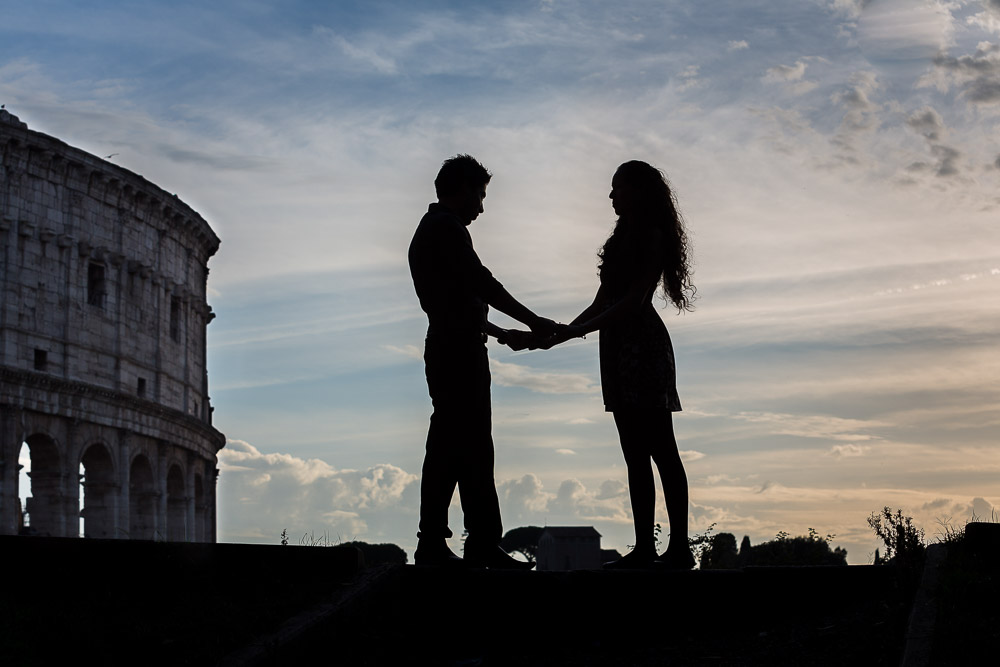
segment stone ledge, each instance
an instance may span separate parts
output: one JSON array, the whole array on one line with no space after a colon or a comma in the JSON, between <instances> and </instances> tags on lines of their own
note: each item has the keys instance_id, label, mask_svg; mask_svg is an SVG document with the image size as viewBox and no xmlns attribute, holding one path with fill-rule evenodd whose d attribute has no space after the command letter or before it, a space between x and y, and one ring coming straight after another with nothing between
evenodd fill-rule
<instances>
[{"instance_id":1,"label":"stone ledge","mask_svg":"<svg viewBox=\"0 0 1000 667\"><path fill-rule=\"evenodd\" d=\"M136 433L174 442L179 432L191 434L184 441L177 443L213 458L225 445L225 436L209 424L197 418L148 400L82 382L66 380L45 373L26 371L0 365L0 403L39 413L84 421L114 428L125 428ZM209 443L214 450L205 449L204 443ZM31 396L37 391L41 396Z\"/></svg>"}]
</instances>

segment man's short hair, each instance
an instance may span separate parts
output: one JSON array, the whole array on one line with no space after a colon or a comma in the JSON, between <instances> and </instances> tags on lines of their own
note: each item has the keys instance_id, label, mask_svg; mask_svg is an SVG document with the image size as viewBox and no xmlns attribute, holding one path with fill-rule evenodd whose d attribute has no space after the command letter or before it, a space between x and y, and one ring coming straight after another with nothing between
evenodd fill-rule
<instances>
[{"instance_id":1,"label":"man's short hair","mask_svg":"<svg viewBox=\"0 0 1000 667\"><path fill-rule=\"evenodd\" d=\"M470 187L475 188L488 184L491 180L492 174L472 156L465 154L461 154L445 160L434 182L436 192L438 197L448 196L461 193L465 189Z\"/></svg>"}]
</instances>

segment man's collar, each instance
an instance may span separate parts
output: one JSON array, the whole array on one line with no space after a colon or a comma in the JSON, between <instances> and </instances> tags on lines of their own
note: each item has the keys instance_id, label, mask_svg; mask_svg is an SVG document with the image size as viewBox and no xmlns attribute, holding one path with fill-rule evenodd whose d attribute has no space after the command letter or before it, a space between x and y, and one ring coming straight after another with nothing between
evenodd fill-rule
<instances>
[{"instance_id":1,"label":"man's collar","mask_svg":"<svg viewBox=\"0 0 1000 667\"><path fill-rule=\"evenodd\" d=\"M439 202L434 202L429 205L428 212L441 213L447 214L453 217L460 222L463 226L469 226L472 221L470 220L463 221L454 211L445 205Z\"/></svg>"}]
</instances>

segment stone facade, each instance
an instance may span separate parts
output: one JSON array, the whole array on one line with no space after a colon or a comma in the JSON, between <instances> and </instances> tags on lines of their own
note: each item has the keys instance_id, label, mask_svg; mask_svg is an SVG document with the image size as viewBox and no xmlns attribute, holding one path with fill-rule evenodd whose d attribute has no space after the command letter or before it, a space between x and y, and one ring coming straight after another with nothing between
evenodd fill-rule
<instances>
[{"instance_id":1,"label":"stone facade","mask_svg":"<svg viewBox=\"0 0 1000 667\"><path fill-rule=\"evenodd\" d=\"M599 569L601 565L600 533L594 528L589 526L556 527L550 526L545 528L539 537L536 555L536 570L541 571L565 571L587 569Z\"/></svg>"},{"instance_id":2,"label":"stone facade","mask_svg":"<svg viewBox=\"0 0 1000 667\"><path fill-rule=\"evenodd\" d=\"M0 534L76 536L81 515L87 537L215 542L217 454L226 438L213 427L206 368L206 328L214 315L206 300L207 264L220 242L204 219L176 197L138 175L37 131L0 109L0 414ZM19 454L25 444L30 454L30 494L24 516L18 494Z\"/></svg>"}]
</instances>

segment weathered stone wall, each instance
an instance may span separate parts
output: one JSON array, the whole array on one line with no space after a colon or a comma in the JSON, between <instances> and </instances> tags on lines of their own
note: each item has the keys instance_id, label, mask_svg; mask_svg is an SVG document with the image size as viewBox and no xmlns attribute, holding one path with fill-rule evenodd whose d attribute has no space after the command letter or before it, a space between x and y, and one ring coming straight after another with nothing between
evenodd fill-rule
<instances>
[{"instance_id":1,"label":"weathered stone wall","mask_svg":"<svg viewBox=\"0 0 1000 667\"><path fill-rule=\"evenodd\" d=\"M29 128L7 112L0 110L0 437L0 534L18 531L17 453L26 441L32 455L32 529L55 535L75 535L79 465L83 462L87 534L105 537L135 536L214 541L216 455L225 438L212 427L206 364L206 327L214 316L206 301L207 261L217 250L220 241L202 217L178 199L134 173ZM139 525L130 513L148 515ZM132 473L143 478L138 487Z\"/></svg>"}]
</instances>

